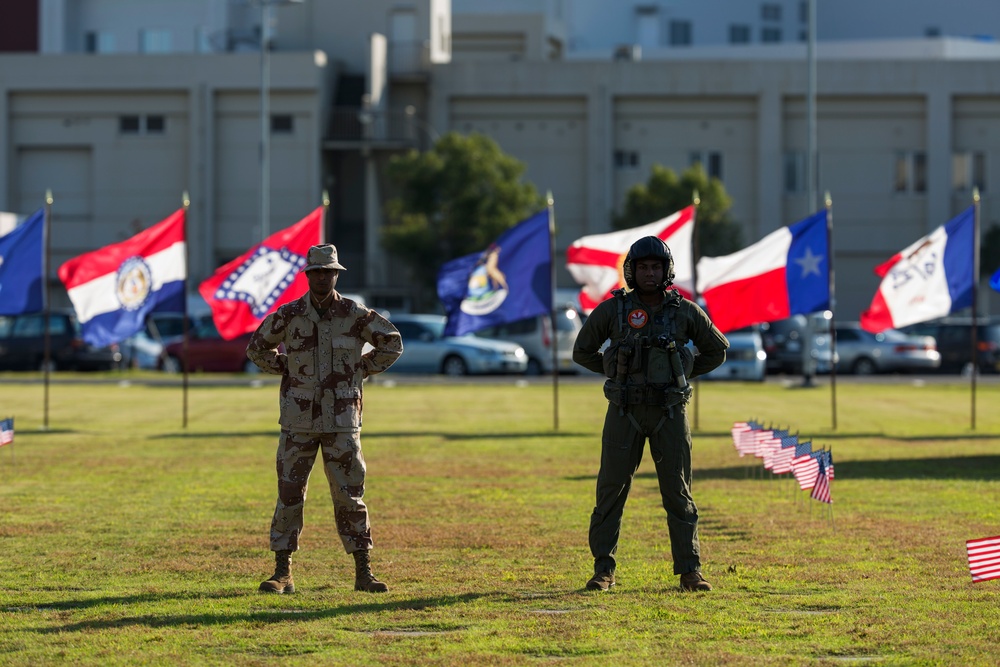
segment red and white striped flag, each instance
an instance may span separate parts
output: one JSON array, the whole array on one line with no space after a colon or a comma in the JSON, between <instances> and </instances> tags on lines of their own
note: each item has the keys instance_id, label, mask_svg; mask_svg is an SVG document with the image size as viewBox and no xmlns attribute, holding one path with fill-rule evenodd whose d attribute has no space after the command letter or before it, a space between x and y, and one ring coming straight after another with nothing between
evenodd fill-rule
<instances>
[{"instance_id":1,"label":"red and white striped flag","mask_svg":"<svg viewBox=\"0 0 1000 667\"><path fill-rule=\"evenodd\" d=\"M819 471L819 460L822 456L822 450L820 451L812 452L804 456L796 456L792 462L792 473L798 481L800 485L800 490L807 490L813 488L817 479Z\"/></svg>"},{"instance_id":2,"label":"red and white striped flag","mask_svg":"<svg viewBox=\"0 0 1000 667\"><path fill-rule=\"evenodd\" d=\"M973 582L985 581L1000 578L1000 536L978 539L966 541L970 572Z\"/></svg>"}]
</instances>

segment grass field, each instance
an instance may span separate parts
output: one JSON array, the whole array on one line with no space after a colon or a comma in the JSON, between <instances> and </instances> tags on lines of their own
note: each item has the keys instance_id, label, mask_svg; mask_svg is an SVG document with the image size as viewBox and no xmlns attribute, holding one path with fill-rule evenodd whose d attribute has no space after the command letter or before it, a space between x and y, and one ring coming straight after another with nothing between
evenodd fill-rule
<instances>
[{"instance_id":1,"label":"grass field","mask_svg":"<svg viewBox=\"0 0 1000 667\"><path fill-rule=\"evenodd\" d=\"M680 593L670 564L666 525L649 456L644 459L626 508L616 589L602 594L583 590L593 563L585 540L599 458L599 436L605 405L598 382L560 385L560 430L553 432L551 388L500 381L483 385L368 386L363 441L369 469L367 500L373 521L375 571L392 589L381 596L352 592L353 566L336 537L325 479L318 470L306 506L306 531L293 563L297 594L265 597L255 590L274 568L266 537L275 498L276 387L192 387L189 427L182 430L179 388L59 383L50 387L50 431L40 432L42 387L0 381L0 417L13 414L18 428L14 447L0 450L0 664L593 665L995 665L1000 655L1000 581L972 584L966 562L964 540L1000 534L1000 385L980 386L977 430L970 432L968 385L845 384L838 386L838 430L831 432L829 390L707 382L699 388L694 494L700 510L704 573L716 588L709 594ZM834 450L834 518L786 481L765 478L734 452L728 431L733 421L753 416L791 427Z\"/></svg>"}]
</instances>

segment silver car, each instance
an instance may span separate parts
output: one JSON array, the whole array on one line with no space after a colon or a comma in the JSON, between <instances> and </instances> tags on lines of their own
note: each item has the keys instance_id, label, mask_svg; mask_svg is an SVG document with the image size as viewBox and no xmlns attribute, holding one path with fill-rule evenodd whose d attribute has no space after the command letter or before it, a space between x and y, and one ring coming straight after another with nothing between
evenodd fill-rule
<instances>
[{"instance_id":1,"label":"silver car","mask_svg":"<svg viewBox=\"0 0 1000 667\"><path fill-rule=\"evenodd\" d=\"M917 371L933 371L941 365L941 356L936 347L936 340L930 336L909 335L894 329L889 329L876 334L864 330L857 324L835 324L837 371L860 375L871 375L877 373ZM829 365L830 353L828 336L818 336L817 341L817 352L820 362L821 370Z\"/></svg>"},{"instance_id":2,"label":"silver car","mask_svg":"<svg viewBox=\"0 0 1000 667\"><path fill-rule=\"evenodd\" d=\"M522 346L511 343L477 337L471 334L460 336L444 336L446 320L444 316L425 314L395 315L389 318L401 334L404 349L402 356L390 367L389 372L429 373L441 373L452 376L460 376L470 374L502 374L506 373L523 374L527 370L528 358Z\"/></svg>"},{"instance_id":3,"label":"silver car","mask_svg":"<svg viewBox=\"0 0 1000 667\"><path fill-rule=\"evenodd\" d=\"M707 380L739 380L760 382L765 381L767 356L760 331L757 325L724 334L731 345L726 352L726 360L723 364L706 375L701 377Z\"/></svg>"},{"instance_id":4,"label":"silver car","mask_svg":"<svg viewBox=\"0 0 1000 667\"><path fill-rule=\"evenodd\" d=\"M553 365L552 345L553 339L549 315L541 315L536 317L488 327L474 333L477 337L490 338L507 341L519 345L524 348L527 355L527 375L551 373ZM582 319L578 311L570 306L555 308L556 322L556 333L555 337L558 368L561 373L577 373L580 367L572 361L572 353L576 338L582 326Z\"/></svg>"}]
</instances>

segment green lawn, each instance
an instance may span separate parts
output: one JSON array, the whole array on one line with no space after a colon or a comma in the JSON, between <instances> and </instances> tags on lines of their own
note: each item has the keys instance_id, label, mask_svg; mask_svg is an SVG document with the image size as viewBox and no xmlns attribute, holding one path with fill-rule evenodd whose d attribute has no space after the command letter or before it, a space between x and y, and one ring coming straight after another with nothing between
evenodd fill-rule
<instances>
[{"instance_id":1,"label":"green lawn","mask_svg":"<svg viewBox=\"0 0 1000 667\"><path fill-rule=\"evenodd\" d=\"M306 530L293 564L297 594L262 596L255 588L274 568L266 537L275 499L276 387L191 387L189 427L182 430L180 388L56 383L50 389L50 430L41 433L42 386L0 381L0 415L17 417L15 446L0 451L0 664L564 665L757 665L762 664L995 665L1000 651L1000 581L972 584L966 564L965 540L1000 533L1000 385L979 386L977 430L970 431L968 385L839 384L837 431L830 430L830 391L732 383L702 383L699 389L694 494L700 510L704 573L716 588L709 594L680 593L671 567L665 521L649 456L643 461L625 513L616 589L604 594L583 591L592 564L586 540L604 408L599 382L560 384L560 430L553 431L551 387L501 381L480 385L368 385L363 440L369 471L367 500L373 524L375 573L392 587L382 596L353 592L353 566L336 536L325 477L318 470L306 507ZM833 516L783 479L764 478L756 462L738 458L728 434L733 421L754 417L793 428L834 451Z\"/></svg>"}]
</instances>

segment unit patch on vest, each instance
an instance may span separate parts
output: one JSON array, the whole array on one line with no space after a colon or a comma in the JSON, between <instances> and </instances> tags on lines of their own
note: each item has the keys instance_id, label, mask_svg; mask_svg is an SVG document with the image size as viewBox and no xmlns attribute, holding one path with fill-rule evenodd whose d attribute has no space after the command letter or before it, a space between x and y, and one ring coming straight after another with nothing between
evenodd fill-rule
<instances>
[{"instance_id":1,"label":"unit patch on vest","mask_svg":"<svg viewBox=\"0 0 1000 667\"><path fill-rule=\"evenodd\" d=\"M628 322L631 327L637 329L641 328L646 325L648 319L648 315L644 309L635 309L630 312L627 317Z\"/></svg>"}]
</instances>

